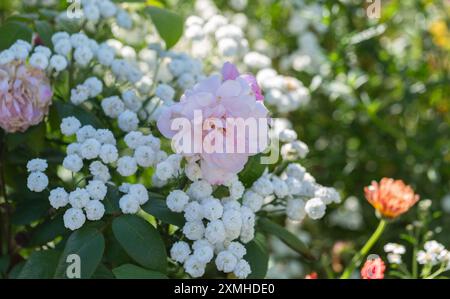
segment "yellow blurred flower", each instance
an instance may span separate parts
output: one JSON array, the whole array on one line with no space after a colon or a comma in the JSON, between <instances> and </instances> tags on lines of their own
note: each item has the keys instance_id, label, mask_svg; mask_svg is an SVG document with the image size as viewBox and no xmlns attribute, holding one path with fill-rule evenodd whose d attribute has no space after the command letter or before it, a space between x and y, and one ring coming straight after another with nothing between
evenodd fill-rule
<instances>
[{"instance_id":1,"label":"yellow blurred flower","mask_svg":"<svg viewBox=\"0 0 450 299\"><path fill-rule=\"evenodd\" d=\"M429 28L429 32L432 34L433 38L433 42L438 46L445 49L449 49L450 51L450 34L449 30L445 21L441 20L437 20L432 23Z\"/></svg>"}]
</instances>

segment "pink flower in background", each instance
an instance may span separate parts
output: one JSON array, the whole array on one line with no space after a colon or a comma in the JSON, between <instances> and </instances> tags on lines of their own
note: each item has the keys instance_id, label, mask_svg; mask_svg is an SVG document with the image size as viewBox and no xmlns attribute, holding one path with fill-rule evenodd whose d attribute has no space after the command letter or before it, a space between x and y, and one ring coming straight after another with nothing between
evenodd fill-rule
<instances>
[{"instance_id":1,"label":"pink flower in background","mask_svg":"<svg viewBox=\"0 0 450 299\"><path fill-rule=\"evenodd\" d=\"M367 260L361 270L361 277L364 279L383 279L385 270L386 269L385 264L382 259L378 257L379 258L369 259Z\"/></svg>"},{"instance_id":2,"label":"pink flower in background","mask_svg":"<svg viewBox=\"0 0 450 299\"><path fill-rule=\"evenodd\" d=\"M31 126L40 123L45 115L48 113L48 109L52 98L52 90L49 81L44 72L19 62L14 61L5 65L0 65L0 126L7 132L23 132Z\"/></svg>"},{"instance_id":3,"label":"pink flower in background","mask_svg":"<svg viewBox=\"0 0 450 299\"><path fill-rule=\"evenodd\" d=\"M183 94L179 102L163 110L157 122L158 128L165 137L170 138L174 137L179 131L171 130L171 126L174 119L181 118L188 119L193 125L197 119L194 114L200 111L202 115L203 129L200 140L193 138L194 142L193 149L196 145L202 147L204 139L213 136L226 136L227 119L241 118L245 120L250 118L263 119L267 118L268 111L262 101L263 97L254 77L250 75L240 75L235 66L226 62L222 69L222 75L213 75L204 79ZM213 152L201 151L200 153L184 154L195 158L200 164L203 179L212 184L222 184L243 169L248 160L249 156L255 154L250 152ZM259 137L246 135L244 140L234 140L234 144L243 143L247 146L251 140ZM195 135L192 131L184 133L189 136ZM210 119L219 120L219 123L210 121Z\"/></svg>"}]
</instances>

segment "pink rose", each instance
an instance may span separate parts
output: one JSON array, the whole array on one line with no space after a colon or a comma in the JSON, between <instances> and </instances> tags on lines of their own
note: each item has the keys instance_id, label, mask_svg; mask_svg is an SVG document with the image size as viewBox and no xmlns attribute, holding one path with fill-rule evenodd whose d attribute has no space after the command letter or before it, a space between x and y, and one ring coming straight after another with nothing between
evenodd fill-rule
<instances>
[{"instance_id":1,"label":"pink rose","mask_svg":"<svg viewBox=\"0 0 450 299\"><path fill-rule=\"evenodd\" d=\"M241 118L245 120L250 118L263 119L267 118L268 111L261 100L262 93L252 75L240 75L235 66L227 62L222 69L222 75L213 75L204 79L183 94L179 102L163 110L157 122L158 128L165 137L171 138L180 132L171 129L173 120L179 118L187 119L192 125L192 130L183 133L190 137L194 136L195 124L201 120L201 135L199 139L193 138L193 148L202 148L202 152L182 153L186 156L195 157L201 168L203 178L212 184L222 184L242 170L247 162L248 157L263 149L258 147L255 152L249 150L249 143L259 138L258 133L250 136L245 135L245 140L238 140L237 133L232 140L234 144L234 152L225 151L227 141L227 120ZM218 137L224 137L223 152L217 152L205 151L204 145L206 140L217 140ZM242 152L237 152L238 143L243 143L246 150ZM202 119L196 117L200 111Z\"/></svg>"},{"instance_id":2,"label":"pink rose","mask_svg":"<svg viewBox=\"0 0 450 299\"><path fill-rule=\"evenodd\" d=\"M5 65L0 65L0 126L7 132L13 133L18 131L23 132L31 126L40 123L45 115L48 113L48 109L52 98L52 90L49 81L44 72L19 62L14 61Z\"/></svg>"}]
</instances>

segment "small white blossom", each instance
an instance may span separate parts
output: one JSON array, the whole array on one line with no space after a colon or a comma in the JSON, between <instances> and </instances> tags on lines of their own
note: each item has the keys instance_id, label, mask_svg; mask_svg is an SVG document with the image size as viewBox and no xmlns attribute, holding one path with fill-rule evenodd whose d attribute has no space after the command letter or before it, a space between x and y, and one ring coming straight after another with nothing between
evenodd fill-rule
<instances>
[{"instance_id":1,"label":"small white blossom","mask_svg":"<svg viewBox=\"0 0 450 299\"><path fill-rule=\"evenodd\" d=\"M262 176L253 183L252 187L253 191L254 191L259 194L263 197L273 194L274 190L273 185L271 181L268 177L264 176Z\"/></svg>"},{"instance_id":2,"label":"small white blossom","mask_svg":"<svg viewBox=\"0 0 450 299\"><path fill-rule=\"evenodd\" d=\"M137 170L137 165L136 161L133 157L127 156L123 156L117 160L117 170L121 176L127 177L135 174Z\"/></svg>"},{"instance_id":3,"label":"small white blossom","mask_svg":"<svg viewBox=\"0 0 450 299\"><path fill-rule=\"evenodd\" d=\"M237 242L232 242L228 245L227 250L236 256L236 258L241 259L244 257L247 252L246 249L241 243Z\"/></svg>"},{"instance_id":4,"label":"small white blossom","mask_svg":"<svg viewBox=\"0 0 450 299\"><path fill-rule=\"evenodd\" d=\"M212 244L217 244L225 241L226 235L225 228L223 222L220 220L215 220L208 223L205 232L205 238Z\"/></svg>"},{"instance_id":5,"label":"small white blossom","mask_svg":"<svg viewBox=\"0 0 450 299\"><path fill-rule=\"evenodd\" d=\"M83 166L83 162L81 158L78 155L74 154L70 154L65 157L63 161L63 167L73 172L79 172Z\"/></svg>"},{"instance_id":6,"label":"small white blossom","mask_svg":"<svg viewBox=\"0 0 450 299\"><path fill-rule=\"evenodd\" d=\"M182 212L185 208L189 201L189 197L181 190L174 190L167 196L166 203L169 209L174 212ZM196 219L191 219L194 220L198 220Z\"/></svg>"},{"instance_id":7,"label":"small white blossom","mask_svg":"<svg viewBox=\"0 0 450 299\"><path fill-rule=\"evenodd\" d=\"M29 61L30 65L34 67L39 69L44 70L46 69L49 63L48 58L45 54L41 53L35 53L30 57Z\"/></svg>"},{"instance_id":8,"label":"small white blossom","mask_svg":"<svg viewBox=\"0 0 450 299\"><path fill-rule=\"evenodd\" d=\"M200 200L204 198L209 197L212 193L212 187L207 181L203 180L198 180L200 181L193 182L190 186L187 191L187 194L194 200Z\"/></svg>"},{"instance_id":9,"label":"small white blossom","mask_svg":"<svg viewBox=\"0 0 450 299\"><path fill-rule=\"evenodd\" d=\"M70 117L63 118L63 119L60 125L60 129L62 134L66 136L70 136L74 134L80 129L81 125L80 121L76 118L72 116Z\"/></svg>"},{"instance_id":10,"label":"small white blossom","mask_svg":"<svg viewBox=\"0 0 450 299\"><path fill-rule=\"evenodd\" d=\"M51 206L56 209L63 207L67 205L69 201L69 195L64 189L64 188L59 187L50 191L49 200Z\"/></svg>"},{"instance_id":11,"label":"small white blossom","mask_svg":"<svg viewBox=\"0 0 450 299\"><path fill-rule=\"evenodd\" d=\"M200 221L187 221L184 226L183 229L183 234L190 240L198 240L203 238L205 232L205 228L202 222Z\"/></svg>"},{"instance_id":12,"label":"small white blossom","mask_svg":"<svg viewBox=\"0 0 450 299\"><path fill-rule=\"evenodd\" d=\"M86 190L87 190L91 198L95 200L103 200L105 197L107 193L107 187L103 181L97 180L91 180L86 186Z\"/></svg>"},{"instance_id":13,"label":"small white blossom","mask_svg":"<svg viewBox=\"0 0 450 299\"><path fill-rule=\"evenodd\" d=\"M64 214L63 218L64 222L64 226L72 231L82 227L86 220L86 217L83 212L82 209L76 208L69 208Z\"/></svg>"},{"instance_id":14,"label":"small white blossom","mask_svg":"<svg viewBox=\"0 0 450 299\"><path fill-rule=\"evenodd\" d=\"M116 162L118 158L118 151L116 147L116 146L109 144L103 144L100 149L100 151L99 156L103 163L108 164Z\"/></svg>"},{"instance_id":15,"label":"small white blossom","mask_svg":"<svg viewBox=\"0 0 450 299\"><path fill-rule=\"evenodd\" d=\"M186 242L182 241L178 241L172 245L170 252L171 258L177 262L182 263L184 263L189 256L191 252L189 245Z\"/></svg>"},{"instance_id":16,"label":"small white blossom","mask_svg":"<svg viewBox=\"0 0 450 299\"><path fill-rule=\"evenodd\" d=\"M80 147L80 153L82 158L90 160L97 158L100 152L101 144L97 140L93 138L89 138L82 143Z\"/></svg>"},{"instance_id":17,"label":"small white blossom","mask_svg":"<svg viewBox=\"0 0 450 299\"><path fill-rule=\"evenodd\" d=\"M251 190L247 190L249 191L246 191L243 197L243 205L248 207L254 212L256 212L260 210L263 204L264 200L264 198L257 193Z\"/></svg>"},{"instance_id":18,"label":"small white blossom","mask_svg":"<svg viewBox=\"0 0 450 299\"><path fill-rule=\"evenodd\" d=\"M149 167L155 164L155 153L153 149L149 146L140 146L135 150L134 157L138 165L142 167Z\"/></svg>"},{"instance_id":19,"label":"small white blossom","mask_svg":"<svg viewBox=\"0 0 450 299\"><path fill-rule=\"evenodd\" d=\"M313 198L309 200L308 200L305 205L305 210L306 212L310 218L316 220L322 218L325 214L326 206L324 202L319 198Z\"/></svg>"},{"instance_id":20,"label":"small white blossom","mask_svg":"<svg viewBox=\"0 0 450 299\"><path fill-rule=\"evenodd\" d=\"M54 69L54 70L58 72L62 71L66 69L68 65L68 63L65 57L61 55L55 54L57 55L53 55L50 59L50 67Z\"/></svg>"},{"instance_id":21,"label":"small white blossom","mask_svg":"<svg viewBox=\"0 0 450 299\"><path fill-rule=\"evenodd\" d=\"M113 96L105 98L104 98L101 103L102 108L106 116L110 117L111 118L116 118L125 110L125 106L121 99L117 96Z\"/></svg>"},{"instance_id":22,"label":"small white blossom","mask_svg":"<svg viewBox=\"0 0 450 299\"><path fill-rule=\"evenodd\" d=\"M96 129L95 139L97 139L100 143L105 144L106 144L116 145L116 140L113 134L110 130L106 129L98 129L97 131Z\"/></svg>"},{"instance_id":23,"label":"small white blossom","mask_svg":"<svg viewBox=\"0 0 450 299\"><path fill-rule=\"evenodd\" d=\"M186 206L185 204L184 212L184 216L187 221L197 221L202 220L203 216L203 210L201 206L198 202L194 201L193 202L189 202Z\"/></svg>"},{"instance_id":24,"label":"small white blossom","mask_svg":"<svg viewBox=\"0 0 450 299\"><path fill-rule=\"evenodd\" d=\"M226 251L221 251L217 256L215 262L216 265L218 270L223 272L228 273L232 272L235 268L237 264L238 260L235 255L230 252L225 250Z\"/></svg>"},{"instance_id":25,"label":"small white blossom","mask_svg":"<svg viewBox=\"0 0 450 299\"><path fill-rule=\"evenodd\" d=\"M154 94L165 102L171 102L173 99L175 94L175 90L170 86L166 84L159 84L156 89Z\"/></svg>"},{"instance_id":26,"label":"small white blossom","mask_svg":"<svg viewBox=\"0 0 450 299\"><path fill-rule=\"evenodd\" d=\"M205 271L206 265L198 260L195 256L191 255L186 261L184 264L185 271L194 278L200 277L204 275Z\"/></svg>"},{"instance_id":27,"label":"small white blossom","mask_svg":"<svg viewBox=\"0 0 450 299\"><path fill-rule=\"evenodd\" d=\"M43 172L47 169L48 165L47 161L43 159L37 158L36 158L29 161L28 160L27 167L27 171L30 172L34 172L36 171Z\"/></svg>"},{"instance_id":28,"label":"small white blossom","mask_svg":"<svg viewBox=\"0 0 450 299\"><path fill-rule=\"evenodd\" d=\"M216 220L222 217L223 211L223 207L221 203L218 199L211 197L207 197L209 198L204 199L201 204L204 218L205 218L211 221Z\"/></svg>"},{"instance_id":29,"label":"small white blossom","mask_svg":"<svg viewBox=\"0 0 450 299\"><path fill-rule=\"evenodd\" d=\"M139 122L139 120L136 113L130 110L125 110L125 111L121 113L118 117L118 125L121 130L125 132L129 132L137 129Z\"/></svg>"},{"instance_id":30,"label":"small white blossom","mask_svg":"<svg viewBox=\"0 0 450 299\"><path fill-rule=\"evenodd\" d=\"M77 141L80 143L84 143L83 142L90 138L95 138L96 134L96 129L90 125L86 125L82 127L76 132Z\"/></svg>"},{"instance_id":31,"label":"small white blossom","mask_svg":"<svg viewBox=\"0 0 450 299\"><path fill-rule=\"evenodd\" d=\"M143 145L143 136L142 132L138 131L131 131L125 135L124 140L127 146L132 149L135 149L140 146Z\"/></svg>"},{"instance_id":32,"label":"small white blossom","mask_svg":"<svg viewBox=\"0 0 450 299\"><path fill-rule=\"evenodd\" d=\"M105 208L103 204L98 200L90 200L85 207L86 215L87 219L92 221L99 220L102 218L105 212Z\"/></svg>"},{"instance_id":33,"label":"small white blossom","mask_svg":"<svg viewBox=\"0 0 450 299\"><path fill-rule=\"evenodd\" d=\"M93 176L95 180L100 180L104 182L106 182L111 178L108 167L99 161L95 161L91 163L89 167L90 172Z\"/></svg>"},{"instance_id":34,"label":"small white blossom","mask_svg":"<svg viewBox=\"0 0 450 299\"><path fill-rule=\"evenodd\" d=\"M135 214L139 211L140 205L138 199L133 195L127 194L123 196L122 196L119 201L119 205L121 210L124 214Z\"/></svg>"},{"instance_id":35,"label":"small white blossom","mask_svg":"<svg viewBox=\"0 0 450 299\"><path fill-rule=\"evenodd\" d=\"M72 207L76 208L80 208L80 209L86 206L90 199L88 191L82 188L77 188L77 189L69 193L69 201L72 206Z\"/></svg>"},{"instance_id":36,"label":"small white blossom","mask_svg":"<svg viewBox=\"0 0 450 299\"><path fill-rule=\"evenodd\" d=\"M306 215L305 208L305 203L302 199L296 198L290 198L287 200L286 209L286 214L289 219L293 221L302 221Z\"/></svg>"},{"instance_id":37,"label":"small white blossom","mask_svg":"<svg viewBox=\"0 0 450 299\"><path fill-rule=\"evenodd\" d=\"M214 256L214 251L212 247L207 245L205 246L196 246L196 248L194 248L194 251L193 256L199 260L201 262L205 264L209 263L213 258Z\"/></svg>"},{"instance_id":38,"label":"small white blossom","mask_svg":"<svg viewBox=\"0 0 450 299\"><path fill-rule=\"evenodd\" d=\"M138 201L140 205L142 205L146 203L149 199L149 197L148 192L144 185L140 184L134 184L129 186L129 194L134 196Z\"/></svg>"},{"instance_id":39,"label":"small white blossom","mask_svg":"<svg viewBox=\"0 0 450 299\"><path fill-rule=\"evenodd\" d=\"M94 77L89 77L91 78L86 79L83 85L87 86L89 90L89 93L90 97L95 97L101 93L103 89L103 83L98 78Z\"/></svg>"},{"instance_id":40,"label":"small white blossom","mask_svg":"<svg viewBox=\"0 0 450 299\"><path fill-rule=\"evenodd\" d=\"M239 260L234 269L233 272L235 276L241 279L247 278L250 273L251 275L251 268L248 262L242 259L240 260Z\"/></svg>"},{"instance_id":41,"label":"small white blossom","mask_svg":"<svg viewBox=\"0 0 450 299\"><path fill-rule=\"evenodd\" d=\"M75 49L74 54L73 56L76 63L83 67L86 67L93 58L94 55L92 51L89 47L90 46L82 45Z\"/></svg>"}]
</instances>

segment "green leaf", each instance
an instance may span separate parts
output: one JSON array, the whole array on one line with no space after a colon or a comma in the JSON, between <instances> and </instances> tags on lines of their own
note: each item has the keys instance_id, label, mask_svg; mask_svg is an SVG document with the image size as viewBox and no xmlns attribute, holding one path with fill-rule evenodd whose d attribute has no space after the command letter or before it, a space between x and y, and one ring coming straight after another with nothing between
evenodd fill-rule
<instances>
[{"instance_id":1,"label":"green leaf","mask_svg":"<svg viewBox=\"0 0 450 299\"><path fill-rule=\"evenodd\" d=\"M70 116L74 116L80 121L82 125L91 125L95 128L101 128L106 127L102 123L92 112L88 111L80 106L77 106L59 101L55 101L54 104L57 108L58 114L61 119Z\"/></svg>"},{"instance_id":2,"label":"green leaf","mask_svg":"<svg viewBox=\"0 0 450 299\"><path fill-rule=\"evenodd\" d=\"M32 253L27 261L23 267L18 277L20 279L47 279L52 278L55 272L58 262L60 256L60 252L53 250L47 250L43 251L36 251Z\"/></svg>"},{"instance_id":3,"label":"green leaf","mask_svg":"<svg viewBox=\"0 0 450 299\"><path fill-rule=\"evenodd\" d=\"M81 272L81 278L90 278L98 267L103 255L105 244L104 238L98 230L91 228L82 228L74 232L73 232L67 241L63 252L59 260L59 263L55 274L55 278L66 278L66 271L68 266L70 265L67 261L67 257L72 254L76 254L80 257L81 265L80 264Z\"/></svg>"},{"instance_id":4,"label":"green leaf","mask_svg":"<svg viewBox=\"0 0 450 299\"><path fill-rule=\"evenodd\" d=\"M12 223L16 225L26 225L31 223L39 219L46 214L49 206L47 202L38 197L23 201L18 205L12 217Z\"/></svg>"},{"instance_id":5,"label":"green leaf","mask_svg":"<svg viewBox=\"0 0 450 299\"><path fill-rule=\"evenodd\" d=\"M286 229L282 226L266 218L260 218L258 222L259 227L264 231L269 234L276 236L288 246L292 249L300 254L304 257L310 260L314 260L316 259L313 254L312 254L304 243L297 237L292 233Z\"/></svg>"},{"instance_id":6,"label":"green leaf","mask_svg":"<svg viewBox=\"0 0 450 299\"><path fill-rule=\"evenodd\" d=\"M36 21L35 23L35 27L37 32L39 36L43 42L45 46L52 48L53 46L51 39L51 38L53 34L53 30L51 26L48 22L44 21Z\"/></svg>"},{"instance_id":7,"label":"green leaf","mask_svg":"<svg viewBox=\"0 0 450 299\"><path fill-rule=\"evenodd\" d=\"M119 201L121 196L119 192L118 188L108 185L108 189L107 194L103 202L105 206L105 211L107 214L111 214L116 213L120 211Z\"/></svg>"},{"instance_id":8,"label":"green leaf","mask_svg":"<svg viewBox=\"0 0 450 299\"><path fill-rule=\"evenodd\" d=\"M261 154L256 154L258 155L251 156L246 164L244 169L239 173L239 178L246 188L250 188L255 181L259 178L260 178L264 171L266 167L266 165L261 164L260 157L261 159Z\"/></svg>"},{"instance_id":9,"label":"green leaf","mask_svg":"<svg viewBox=\"0 0 450 299\"><path fill-rule=\"evenodd\" d=\"M109 269L103 264L99 264L99 265L94 273L91 278L94 279L114 279L114 275L112 271Z\"/></svg>"},{"instance_id":10,"label":"green leaf","mask_svg":"<svg viewBox=\"0 0 450 299\"><path fill-rule=\"evenodd\" d=\"M145 9L150 15L153 22L161 38L165 41L167 50L173 47L178 41L182 37L184 22L182 17L175 13L165 9L153 6L152 6Z\"/></svg>"},{"instance_id":11,"label":"green leaf","mask_svg":"<svg viewBox=\"0 0 450 299\"><path fill-rule=\"evenodd\" d=\"M144 211L152 215L156 218L166 223L175 225L179 227L184 226L185 220L182 214L173 212L167 207L165 200L154 198L150 193L150 198L148 202L140 207L144 210Z\"/></svg>"},{"instance_id":12,"label":"green leaf","mask_svg":"<svg viewBox=\"0 0 450 299\"><path fill-rule=\"evenodd\" d=\"M167 257L164 244L157 230L150 224L138 216L132 215L124 215L117 218L113 221L112 227L114 235L118 241L131 258L132 258L141 265L147 268L165 273L167 269Z\"/></svg>"},{"instance_id":13,"label":"green leaf","mask_svg":"<svg viewBox=\"0 0 450 299\"><path fill-rule=\"evenodd\" d=\"M42 223L37 226L32 233L30 241L30 246L37 246L44 245L53 240L57 237L66 233L67 231L64 225L63 220L63 215L61 214L54 217L54 218Z\"/></svg>"},{"instance_id":14,"label":"green leaf","mask_svg":"<svg viewBox=\"0 0 450 299\"><path fill-rule=\"evenodd\" d=\"M7 49L19 39L29 42L31 42L32 35L32 31L26 24L19 22L15 21L11 21L4 24L0 27L0 50Z\"/></svg>"},{"instance_id":15,"label":"green leaf","mask_svg":"<svg viewBox=\"0 0 450 299\"><path fill-rule=\"evenodd\" d=\"M121 279L167 279L168 277L164 274L156 271L145 269L135 265L131 264L125 264L112 270L116 278Z\"/></svg>"},{"instance_id":16,"label":"green leaf","mask_svg":"<svg viewBox=\"0 0 450 299\"><path fill-rule=\"evenodd\" d=\"M2 277L2 275L6 274L7 271L9 267L10 263L10 257L7 255L3 255L5 256L0 256L0 277Z\"/></svg>"},{"instance_id":17,"label":"green leaf","mask_svg":"<svg viewBox=\"0 0 450 299\"><path fill-rule=\"evenodd\" d=\"M17 279L19 277L20 273L25 265L26 263L26 261L21 261L12 268L9 272L7 278L12 279Z\"/></svg>"},{"instance_id":18,"label":"green leaf","mask_svg":"<svg viewBox=\"0 0 450 299\"><path fill-rule=\"evenodd\" d=\"M268 269L269 255L267 248L267 243L265 238L262 234L258 234L252 241L246 244L246 248L247 252L244 258L250 265L251 273L248 277L250 279L261 279L265 278Z\"/></svg>"}]
</instances>

